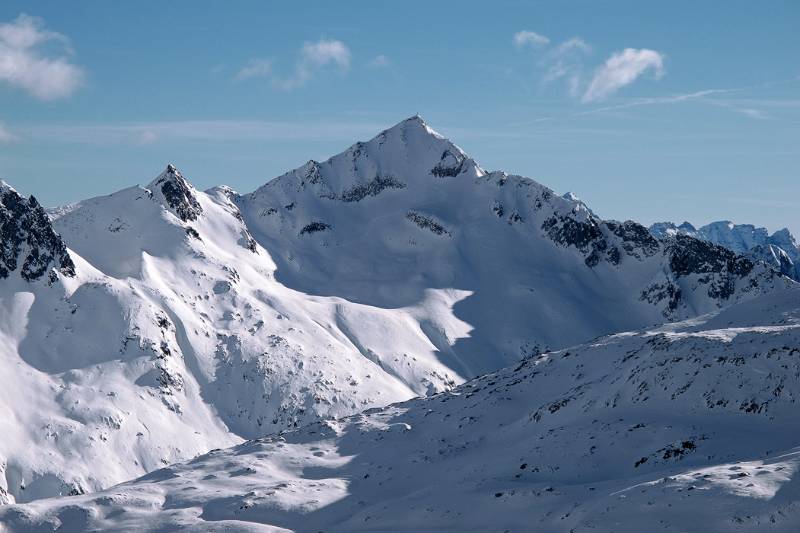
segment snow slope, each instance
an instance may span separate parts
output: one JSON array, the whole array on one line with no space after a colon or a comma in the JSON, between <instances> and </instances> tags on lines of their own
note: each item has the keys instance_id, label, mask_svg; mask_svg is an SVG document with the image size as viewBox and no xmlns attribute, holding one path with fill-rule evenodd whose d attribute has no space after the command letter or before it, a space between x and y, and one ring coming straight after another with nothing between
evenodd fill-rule
<instances>
[{"instance_id":1,"label":"snow slope","mask_svg":"<svg viewBox=\"0 0 800 533\"><path fill-rule=\"evenodd\" d=\"M786 290L794 284L768 268L721 248L686 236L658 242L639 224L598 220L578 199L560 197L530 179L486 171L415 116L325 162L308 164L243 197L223 186L201 193L171 165L145 187L137 186L51 211L51 221L38 203L2 186L0 217L0 372L5 386L0 391L0 499L7 502L95 491L207 451L269 433L449 389L465 380L550 349L560 348L604 334L697 315L766 293Z\"/></svg>"},{"instance_id":2,"label":"snow slope","mask_svg":"<svg viewBox=\"0 0 800 533\"><path fill-rule=\"evenodd\" d=\"M250 237L225 189L198 193L171 167L146 188L134 187L61 210L53 224L69 245L75 273L28 281L15 274L3 281L0 308L4 336L2 372L9 385L1 392L4 438L0 444L3 500L27 501L47 496L97 490L218 446L330 416L339 416L453 386L453 373L432 355L435 349L414 324L420 309L413 307L388 312L333 298L318 298L301 294L274 282L271 258ZM396 365L377 366L362 343L386 353L398 352ZM425 313L447 312L451 293L442 291L429 302ZM173 206L161 191L164 183L185 188L184 201ZM445 316L440 320L458 329L455 319Z\"/></svg>"},{"instance_id":3,"label":"snow slope","mask_svg":"<svg viewBox=\"0 0 800 533\"><path fill-rule=\"evenodd\" d=\"M704 316L664 326L600 338L580 346L527 358L517 365L470 381L450 391L251 441L160 470L98 494L48 500L0 508L0 522L14 532L52 530L170 531L181 528L197 531L631 531L796 531L800 525L800 420L796 415L800 384L800 291L794 289L763 296Z\"/></svg>"},{"instance_id":4,"label":"snow slope","mask_svg":"<svg viewBox=\"0 0 800 533\"><path fill-rule=\"evenodd\" d=\"M457 337L436 323L424 325L439 350L465 378L499 368L538 350L568 346L599 335L708 312L742 297L756 287L771 285L769 269L742 260L725 250L687 239L660 242L650 236L646 228L633 222L602 221L574 196L561 197L529 178L485 171L463 151L430 128L420 117L414 117L322 163L313 161L270 182L253 193L235 199L254 238L268 250L277 264L276 279L308 294L332 295L383 308L397 308L424 301L429 289L457 288L466 295L454 308L455 315L472 327L469 336Z\"/></svg>"},{"instance_id":5,"label":"snow slope","mask_svg":"<svg viewBox=\"0 0 800 533\"><path fill-rule=\"evenodd\" d=\"M738 253L747 255L755 260L763 261L792 279L800 280L800 246L786 227L770 235L766 228L758 227L748 224L735 224L729 221L719 221L697 228L686 222L678 226L670 222L654 223L650 228L651 233L658 238L673 236L679 233L705 240L725 247Z\"/></svg>"}]
</instances>

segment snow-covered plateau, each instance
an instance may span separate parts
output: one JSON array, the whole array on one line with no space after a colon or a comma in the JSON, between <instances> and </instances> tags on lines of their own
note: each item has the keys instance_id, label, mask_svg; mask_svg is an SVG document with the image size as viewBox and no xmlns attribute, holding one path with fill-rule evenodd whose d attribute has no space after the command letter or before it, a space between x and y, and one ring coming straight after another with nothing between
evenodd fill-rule
<instances>
[{"instance_id":1,"label":"snow-covered plateau","mask_svg":"<svg viewBox=\"0 0 800 533\"><path fill-rule=\"evenodd\" d=\"M4 183L0 188L0 495L0 527L13 531L159 530L268 531L438 530L445 531L641 531L645 523L671 531L768 527L787 532L800 527L794 497L800 440L793 403L800 389L800 287L773 264L726 244L678 230L658 233L634 222L602 220L574 195L561 196L531 179L484 168L415 116L323 162L311 161L246 195L223 186L200 192L171 164L151 182L49 211Z\"/></svg>"}]
</instances>

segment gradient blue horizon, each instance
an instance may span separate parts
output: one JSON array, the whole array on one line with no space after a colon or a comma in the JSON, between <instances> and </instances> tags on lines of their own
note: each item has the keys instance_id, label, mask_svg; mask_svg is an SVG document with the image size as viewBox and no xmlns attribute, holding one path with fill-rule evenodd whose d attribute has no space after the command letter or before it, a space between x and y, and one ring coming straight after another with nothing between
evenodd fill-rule
<instances>
[{"instance_id":1,"label":"gradient blue horizon","mask_svg":"<svg viewBox=\"0 0 800 533\"><path fill-rule=\"evenodd\" d=\"M72 53L68 58L85 72L83 85L67 98L44 102L0 80L0 124L14 139L0 143L0 178L51 207L109 193L134 184L146 184L171 161L200 189L223 184L245 193L310 159L323 160L417 112L486 168L529 176L561 193L573 191L604 218L702 223L724 219L800 233L800 63L800 5L795 2L558 2L462 2L451 4L410 1L397 6L378 2L334 3L194 2L8 1L0 5L0 23L13 21L22 13L41 18L46 29L67 36ZM658 78L650 71L602 101L584 102L564 82L546 82L556 46L576 36L592 48L580 57L584 84L611 55L626 48L651 49L664 55L664 74ZM288 89L277 86L296 75L303 44L337 40L350 50L349 67L315 66L308 78ZM514 33L531 30L551 39L548 47L514 46ZM240 72L254 60L270 61L271 74L243 79Z\"/></svg>"}]
</instances>

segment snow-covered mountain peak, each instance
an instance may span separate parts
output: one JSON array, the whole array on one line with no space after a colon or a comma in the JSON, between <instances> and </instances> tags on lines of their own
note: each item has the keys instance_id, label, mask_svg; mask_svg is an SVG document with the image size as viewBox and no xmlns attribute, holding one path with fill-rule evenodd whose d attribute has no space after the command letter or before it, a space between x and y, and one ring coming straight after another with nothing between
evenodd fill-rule
<instances>
[{"instance_id":1,"label":"snow-covered mountain peak","mask_svg":"<svg viewBox=\"0 0 800 533\"><path fill-rule=\"evenodd\" d=\"M260 188L251 197L274 197L274 192L278 189L297 192L306 191L315 197L346 202L357 202L369 196L375 196L388 189L405 189L422 190L451 179L474 178L486 175L482 168L460 148L428 126L420 116L413 116L383 131L369 141L357 142L341 153L321 162L311 160L302 166L279 177Z\"/></svg>"},{"instance_id":2,"label":"snow-covered mountain peak","mask_svg":"<svg viewBox=\"0 0 800 533\"><path fill-rule=\"evenodd\" d=\"M775 232L774 232L770 238L771 242L782 247L786 246L795 248L799 248L798 247L797 241L788 228L784 228Z\"/></svg>"},{"instance_id":3,"label":"snow-covered mountain peak","mask_svg":"<svg viewBox=\"0 0 800 533\"><path fill-rule=\"evenodd\" d=\"M572 211L574 214L578 214L583 213L588 216L597 216L588 206L587 204L580 199L577 195L570 191L561 196L562 198L573 204Z\"/></svg>"},{"instance_id":4,"label":"snow-covered mountain peak","mask_svg":"<svg viewBox=\"0 0 800 533\"><path fill-rule=\"evenodd\" d=\"M17 388L0 387L0 411L15 414L0 420L0 488L20 503L41 497L99 489L206 450L270 432L452 388L460 382L548 350L564 348L606 334L699 315L766 293L783 290L790 282L768 268L689 236L660 242L638 223L601 220L576 198L563 198L531 179L502 172L485 173L461 149L429 128L420 117L412 117L324 162L311 161L250 194L240 195L223 186L199 192L171 165L146 187L136 186L80 202L38 219L58 232L77 266L77 276L43 288L12 278L0 283L0 375ZM3 229L0 253L15 246ZM17 193L8 193L7 210L20 203ZM32 400L32 409L21 408L20 397Z\"/></svg>"},{"instance_id":5,"label":"snow-covered mountain peak","mask_svg":"<svg viewBox=\"0 0 800 533\"><path fill-rule=\"evenodd\" d=\"M387 133L394 131L402 131L409 135L417 135L430 136L442 140L447 140L445 137L430 127L427 123L421 116L417 114L398 123L384 132Z\"/></svg>"},{"instance_id":6,"label":"snow-covered mountain peak","mask_svg":"<svg viewBox=\"0 0 800 533\"><path fill-rule=\"evenodd\" d=\"M8 191L12 191L16 192L16 190L9 184L4 180L0 179L0 193L4 193Z\"/></svg>"},{"instance_id":7,"label":"snow-covered mountain peak","mask_svg":"<svg viewBox=\"0 0 800 533\"><path fill-rule=\"evenodd\" d=\"M147 187L162 204L185 222L196 220L202 209L196 197L194 188L183 176L173 164L168 164L165 170L150 183Z\"/></svg>"},{"instance_id":8,"label":"snow-covered mountain peak","mask_svg":"<svg viewBox=\"0 0 800 533\"><path fill-rule=\"evenodd\" d=\"M0 182L0 267L0 278L6 278L19 267L21 277L27 281L37 280L50 271L50 279L54 280L57 271L66 276L75 276L75 266L61 237L54 231L49 217L44 209L33 196L25 198L4 182Z\"/></svg>"}]
</instances>

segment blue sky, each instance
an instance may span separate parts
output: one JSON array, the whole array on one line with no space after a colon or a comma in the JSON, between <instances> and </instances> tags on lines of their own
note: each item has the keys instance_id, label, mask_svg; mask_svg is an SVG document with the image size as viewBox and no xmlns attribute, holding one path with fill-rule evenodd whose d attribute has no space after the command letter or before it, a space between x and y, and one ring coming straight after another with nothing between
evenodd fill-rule
<instances>
[{"instance_id":1,"label":"blue sky","mask_svg":"<svg viewBox=\"0 0 800 533\"><path fill-rule=\"evenodd\" d=\"M311 158L321 160L417 112L486 167L533 177L560 192L573 191L605 218L705 222L726 219L800 231L800 2L418 2L190 2L24 1L3 0L0 9L0 176L24 193L36 195L46 205L57 205L148 181L172 161L200 188L225 183L244 193Z\"/></svg>"}]
</instances>

